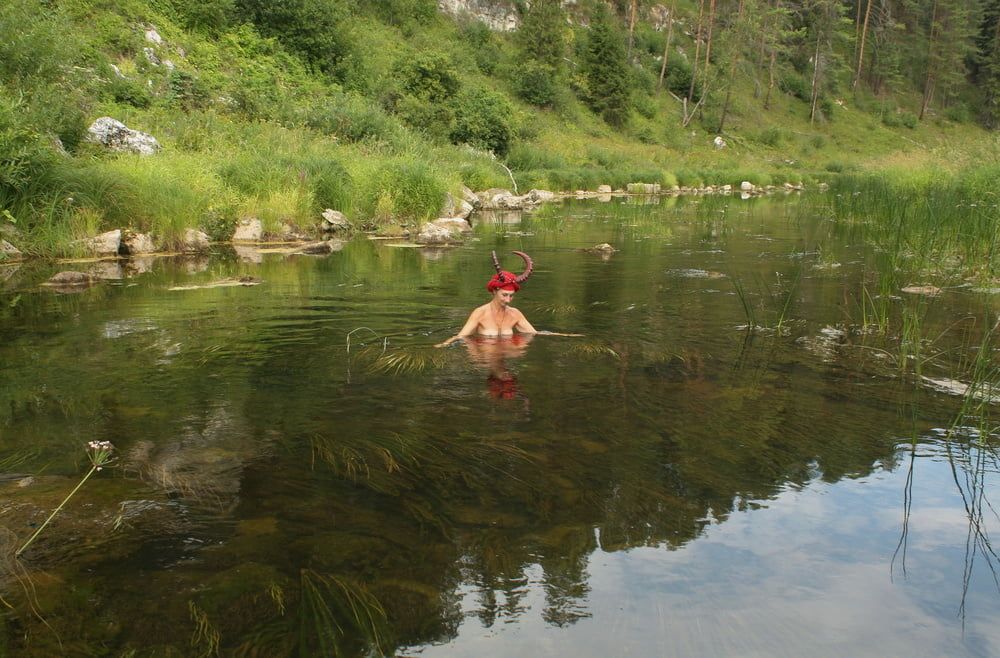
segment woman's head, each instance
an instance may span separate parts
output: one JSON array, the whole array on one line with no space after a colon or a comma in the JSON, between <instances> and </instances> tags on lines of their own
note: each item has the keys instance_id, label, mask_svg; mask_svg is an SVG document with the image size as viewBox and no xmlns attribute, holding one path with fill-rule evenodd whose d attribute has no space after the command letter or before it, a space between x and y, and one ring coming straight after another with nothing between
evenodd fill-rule
<instances>
[{"instance_id":1,"label":"woman's head","mask_svg":"<svg viewBox=\"0 0 1000 658\"><path fill-rule=\"evenodd\" d=\"M495 251L492 251L492 257L496 273L490 280L487 285L487 289L491 294L501 290L516 292L520 289L520 284L527 280L531 275L533 268L533 263L531 258L523 252L517 251L511 252L523 258L525 265L525 269L520 275L516 275L509 271L503 270L496 255Z\"/></svg>"}]
</instances>

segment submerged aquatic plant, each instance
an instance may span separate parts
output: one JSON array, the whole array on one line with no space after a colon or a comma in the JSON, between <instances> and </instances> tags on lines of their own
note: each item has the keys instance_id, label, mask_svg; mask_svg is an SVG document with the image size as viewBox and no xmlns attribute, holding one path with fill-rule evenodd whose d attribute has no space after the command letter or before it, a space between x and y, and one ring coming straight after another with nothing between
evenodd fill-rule
<instances>
[{"instance_id":1,"label":"submerged aquatic plant","mask_svg":"<svg viewBox=\"0 0 1000 658\"><path fill-rule=\"evenodd\" d=\"M108 441L92 441L88 443L86 452L92 467L76 486L51 513L44 522L27 541L15 552L15 557L20 556L34 541L56 515L94 473L102 470L104 466L114 461L114 446Z\"/></svg>"}]
</instances>

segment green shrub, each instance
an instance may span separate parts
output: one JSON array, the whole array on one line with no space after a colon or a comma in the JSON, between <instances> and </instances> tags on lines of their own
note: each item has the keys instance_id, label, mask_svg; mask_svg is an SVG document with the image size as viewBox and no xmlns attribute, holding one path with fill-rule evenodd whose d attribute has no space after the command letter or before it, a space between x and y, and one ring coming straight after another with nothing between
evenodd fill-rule
<instances>
[{"instance_id":1,"label":"green shrub","mask_svg":"<svg viewBox=\"0 0 1000 658\"><path fill-rule=\"evenodd\" d=\"M505 156L516 133L512 106L501 94L483 89L470 89L462 92L457 99L455 122L451 135L452 142L469 144L477 148L488 150L500 156Z\"/></svg>"},{"instance_id":2,"label":"green shrub","mask_svg":"<svg viewBox=\"0 0 1000 658\"><path fill-rule=\"evenodd\" d=\"M316 106L310 108L304 118L304 125L335 136L343 142L375 141L396 142L403 127L380 108L364 98L354 94L341 94L323 100Z\"/></svg>"},{"instance_id":3,"label":"green shrub","mask_svg":"<svg viewBox=\"0 0 1000 658\"><path fill-rule=\"evenodd\" d=\"M428 100L410 95L405 95L397 101L395 113L403 122L431 138L441 141L447 140L453 131L455 115L451 104L435 103Z\"/></svg>"},{"instance_id":4,"label":"green shrub","mask_svg":"<svg viewBox=\"0 0 1000 658\"><path fill-rule=\"evenodd\" d=\"M944 111L944 115L948 120L959 123L967 123L971 121L971 113L967 104L963 103L957 103L950 106Z\"/></svg>"},{"instance_id":5,"label":"green shrub","mask_svg":"<svg viewBox=\"0 0 1000 658\"><path fill-rule=\"evenodd\" d=\"M910 129L915 129L918 124L918 117L912 112L905 111L900 113L899 114L899 120L901 125Z\"/></svg>"},{"instance_id":6,"label":"green shrub","mask_svg":"<svg viewBox=\"0 0 1000 658\"><path fill-rule=\"evenodd\" d=\"M672 53L668 59L668 64L664 80L664 86L675 95L682 98L686 98L690 90L692 72L690 64L678 54ZM695 84L694 97L695 102L701 98L702 91L700 82Z\"/></svg>"},{"instance_id":7,"label":"green shrub","mask_svg":"<svg viewBox=\"0 0 1000 658\"><path fill-rule=\"evenodd\" d=\"M170 5L180 24L189 29L203 32L213 35L220 34L231 25L235 15L236 7L234 0L169 0Z\"/></svg>"},{"instance_id":8,"label":"green shrub","mask_svg":"<svg viewBox=\"0 0 1000 658\"><path fill-rule=\"evenodd\" d=\"M778 85L779 89L785 93L793 96L808 103L811 99L811 92L810 87L804 77L792 72L787 72L779 78Z\"/></svg>"},{"instance_id":9,"label":"green shrub","mask_svg":"<svg viewBox=\"0 0 1000 658\"><path fill-rule=\"evenodd\" d=\"M514 87L517 94L522 100L536 106L543 107L551 106L555 98L556 90L556 74L555 70L544 64L529 60L522 63L515 71Z\"/></svg>"},{"instance_id":10,"label":"green shrub","mask_svg":"<svg viewBox=\"0 0 1000 658\"><path fill-rule=\"evenodd\" d=\"M41 178L51 169L55 162L54 153L41 136L24 121L25 109L23 101L8 96L0 86L0 207L9 206L23 198L31 184Z\"/></svg>"},{"instance_id":11,"label":"green shrub","mask_svg":"<svg viewBox=\"0 0 1000 658\"><path fill-rule=\"evenodd\" d=\"M408 56L398 62L395 67L397 76L405 92L415 97L432 102L442 102L451 99L458 90L460 85L457 73L449 59L444 54L431 52Z\"/></svg>"},{"instance_id":12,"label":"green shrub","mask_svg":"<svg viewBox=\"0 0 1000 658\"><path fill-rule=\"evenodd\" d=\"M638 114L649 120L653 120L657 113L658 107L654 98L645 94L635 94L633 98L633 105Z\"/></svg>"},{"instance_id":13,"label":"green shrub","mask_svg":"<svg viewBox=\"0 0 1000 658\"><path fill-rule=\"evenodd\" d=\"M334 72L341 61L350 54L352 47L347 37L348 32L344 26L347 16L346 10L338 3L321 0L285 0L276 3L270 0L236 0L237 15L241 18L247 18L256 26L262 35L275 38L301 57L314 68L329 73Z\"/></svg>"},{"instance_id":14,"label":"green shrub","mask_svg":"<svg viewBox=\"0 0 1000 658\"><path fill-rule=\"evenodd\" d=\"M460 32L463 42L472 53L477 66L481 72L487 75L493 75L501 59L501 53L492 31L482 21L470 21L462 26Z\"/></svg>"},{"instance_id":15,"label":"green shrub","mask_svg":"<svg viewBox=\"0 0 1000 658\"><path fill-rule=\"evenodd\" d=\"M770 127L758 132L755 139L759 144L775 147L779 146L784 139L784 133L778 127Z\"/></svg>"}]
</instances>

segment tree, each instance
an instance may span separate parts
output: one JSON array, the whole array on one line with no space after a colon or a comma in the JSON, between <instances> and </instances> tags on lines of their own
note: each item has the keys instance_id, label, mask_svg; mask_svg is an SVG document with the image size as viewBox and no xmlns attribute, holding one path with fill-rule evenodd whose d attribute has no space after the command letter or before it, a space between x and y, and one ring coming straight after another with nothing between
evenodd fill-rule
<instances>
[{"instance_id":1,"label":"tree","mask_svg":"<svg viewBox=\"0 0 1000 658\"><path fill-rule=\"evenodd\" d=\"M566 48L565 32L566 28L565 15L558 0L535 0L525 14L515 39L523 60L515 70L517 94L524 100L534 105L543 106L551 105L555 98L557 89L564 76Z\"/></svg>"},{"instance_id":2,"label":"tree","mask_svg":"<svg viewBox=\"0 0 1000 658\"><path fill-rule=\"evenodd\" d=\"M813 50L812 57L812 72L810 98L810 123L815 121L820 98L825 87L835 75L839 62L835 45L843 36L845 6L838 0L806 0L804 8L806 13L809 42Z\"/></svg>"},{"instance_id":3,"label":"tree","mask_svg":"<svg viewBox=\"0 0 1000 658\"><path fill-rule=\"evenodd\" d=\"M972 9L966 0L932 0L928 30L926 70L924 78L922 99L919 118L923 119L933 100L936 92L941 88L946 97L965 78L966 70L965 61L973 49L972 37L973 33Z\"/></svg>"},{"instance_id":4,"label":"tree","mask_svg":"<svg viewBox=\"0 0 1000 658\"><path fill-rule=\"evenodd\" d=\"M598 4L591 18L590 32L586 47L583 68L587 84L586 101L592 110L613 126L620 127L627 122L631 108L629 84L629 72L622 39L615 29L607 9L603 4Z\"/></svg>"}]
</instances>

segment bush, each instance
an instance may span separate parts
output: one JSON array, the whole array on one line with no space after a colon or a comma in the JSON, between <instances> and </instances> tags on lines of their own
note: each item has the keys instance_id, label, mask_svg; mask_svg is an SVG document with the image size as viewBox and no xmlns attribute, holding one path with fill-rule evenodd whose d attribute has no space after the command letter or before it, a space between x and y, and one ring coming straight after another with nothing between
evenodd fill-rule
<instances>
[{"instance_id":1,"label":"bush","mask_svg":"<svg viewBox=\"0 0 1000 658\"><path fill-rule=\"evenodd\" d=\"M811 99L811 92L810 87L805 78L798 74L789 72L785 74L779 79L778 84L779 89L785 93L793 96L808 103Z\"/></svg>"},{"instance_id":2,"label":"bush","mask_svg":"<svg viewBox=\"0 0 1000 658\"><path fill-rule=\"evenodd\" d=\"M664 85L667 89L675 95L682 98L686 98L690 90L692 72L690 64L687 61L676 54L671 54L668 60L668 66L665 74ZM700 81L696 81L693 98L694 102L700 100L703 92Z\"/></svg>"},{"instance_id":3,"label":"bush","mask_svg":"<svg viewBox=\"0 0 1000 658\"><path fill-rule=\"evenodd\" d=\"M492 32L482 21L472 21L461 27L462 40L473 55L477 66L481 72L487 75L492 75L501 59L501 53L496 43Z\"/></svg>"},{"instance_id":4,"label":"bush","mask_svg":"<svg viewBox=\"0 0 1000 658\"><path fill-rule=\"evenodd\" d=\"M460 85L457 74L450 61L445 55L438 53L422 53L412 56L407 56L396 64L396 73L404 91L412 96L432 102L441 102L451 99L458 90Z\"/></svg>"},{"instance_id":5,"label":"bush","mask_svg":"<svg viewBox=\"0 0 1000 658\"><path fill-rule=\"evenodd\" d=\"M377 141L396 142L403 128L379 107L371 104L368 100L354 94L345 94L322 100L318 106L308 109L303 122L305 126L336 136L341 142Z\"/></svg>"},{"instance_id":6,"label":"bush","mask_svg":"<svg viewBox=\"0 0 1000 658\"><path fill-rule=\"evenodd\" d=\"M759 132L754 140L763 145L774 147L776 147L780 145L784 139L784 134L778 127L769 127Z\"/></svg>"},{"instance_id":7,"label":"bush","mask_svg":"<svg viewBox=\"0 0 1000 658\"><path fill-rule=\"evenodd\" d=\"M0 86L0 207L13 205L16 200L23 196L31 184L50 170L54 163L54 151L46 146L42 137L23 120L25 109L21 101L7 96Z\"/></svg>"},{"instance_id":8,"label":"bush","mask_svg":"<svg viewBox=\"0 0 1000 658\"><path fill-rule=\"evenodd\" d=\"M443 141L448 139L452 133L455 115L450 104L434 103L422 98L409 95L405 95L396 102L395 113L406 124L432 138Z\"/></svg>"},{"instance_id":9,"label":"bush","mask_svg":"<svg viewBox=\"0 0 1000 658\"><path fill-rule=\"evenodd\" d=\"M279 3L268 0L237 0L238 15L249 18L262 35L275 38L299 55L310 65L323 72L333 73L339 62L350 54L351 46L346 37L347 32L341 24L346 18L346 13L339 4L322 0L285 0Z\"/></svg>"},{"instance_id":10,"label":"bush","mask_svg":"<svg viewBox=\"0 0 1000 658\"><path fill-rule=\"evenodd\" d=\"M547 107L552 105L556 94L556 71L549 66L533 61L526 61L516 68L514 84L516 94L524 101L539 107Z\"/></svg>"},{"instance_id":11,"label":"bush","mask_svg":"<svg viewBox=\"0 0 1000 658\"><path fill-rule=\"evenodd\" d=\"M566 160L559 154L550 149L541 148L532 144L519 141L510 150L506 162L511 169L522 171L538 169L555 169L567 167Z\"/></svg>"},{"instance_id":12,"label":"bush","mask_svg":"<svg viewBox=\"0 0 1000 658\"><path fill-rule=\"evenodd\" d=\"M958 123L967 123L971 121L971 113L968 106L964 103L957 103L949 107L944 112L944 116L949 120Z\"/></svg>"},{"instance_id":13,"label":"bush","mask_svg":"<svg viewBox=\"0 0 1000 658\"><path fill-rule=\"evenodd\" d=\"M500 94L484 89L465 90L458 98L454 128L451 134L452 141L456 143L464 143L493 152L499 156L505 156L516 133L513 115L513 109L509 102Z\"/></svg>"}]
</instances>

